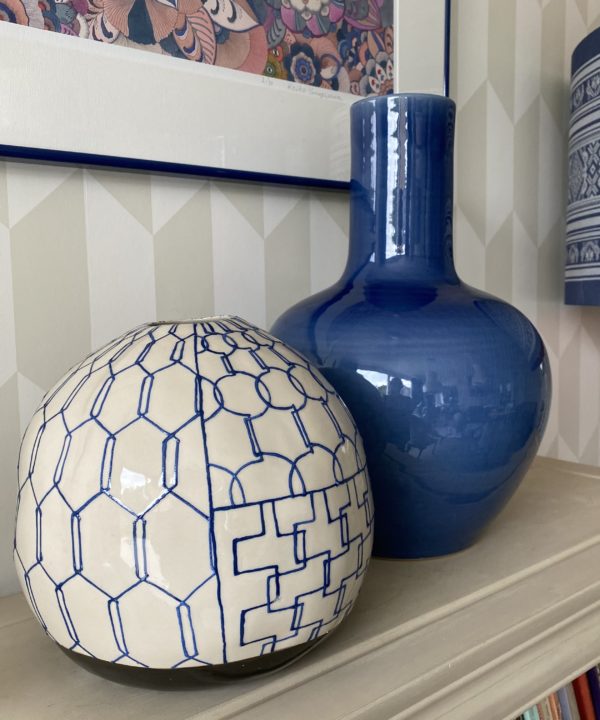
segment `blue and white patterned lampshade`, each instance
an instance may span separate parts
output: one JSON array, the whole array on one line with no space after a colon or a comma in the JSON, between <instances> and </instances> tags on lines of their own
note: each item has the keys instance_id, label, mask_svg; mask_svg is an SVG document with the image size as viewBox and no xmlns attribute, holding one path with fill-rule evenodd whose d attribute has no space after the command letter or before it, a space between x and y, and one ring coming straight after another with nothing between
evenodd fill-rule
<instances>
[{"instance_id":1,"label":"blue and white patterned lampshade","mask_svg":"<svg viewBox=\"0 0 600 720\"><path fill-rule=\"evenodd\" d=\"M569 139L569 174L567 220L567 237L565 279L565 303L576 305L600 305L600 29L596 29L580 42L572 55L572 67Z\"/></svg>"}]
</instances>

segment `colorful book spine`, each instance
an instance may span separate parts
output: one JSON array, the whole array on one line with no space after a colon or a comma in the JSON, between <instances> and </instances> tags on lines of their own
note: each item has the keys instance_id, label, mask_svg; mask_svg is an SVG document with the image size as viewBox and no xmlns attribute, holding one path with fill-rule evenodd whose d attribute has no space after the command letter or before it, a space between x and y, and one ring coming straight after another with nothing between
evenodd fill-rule
<instances>
[{"instance_id":1,"label":"colorful book spine","mask_svg":"<svg viewBox=\"0 0 600 720\"><path fill-rule=\"evenodd\" d=\"M536 706L533 706L524 712L523 716L524 720L540 720L538 710Z\"/></svg>"},{"instance_id":2,"label":"colorful book spine","mask_svg":"<svg viewBox=\"0 0 600 720\"><path fill-rule=\"evenodd\" d=\"M547 697L544 700L540 701L537 705L538 714L541 720L553 720L550 705Z\"/></svg>"},{"instance_id":3,"label":"colorful book spine","mask_svg":"<svg viewBox=\"0 0 600 720\"><path fill-rule=\"evenodd\" d=\"M561 687L557 692L557 696L560 707L561 715L563 720L574 720L572 716L570 708L568 692L567 687Z\"/></svg>"},{"instance_id":4,"label":"colorful book spine","mask_svg":"<svg viewBox=\"0 0 600 720\"><path fill-rule=\"evenodd\" d=\"M548 699L550 707L552 720L563 720L562 713L557 693L555 692L550 695Z\"/></svg>"},{"instance_id":5,"label":"colorful book spine","mask_svg":"<svg viewBox=\"0 0 600 720\"><path fill-rule=\"evenodd\" d=\"M581 720L576 700L574 688L571 682L566 688L572 720Z\"/></svg>"},{"instance_id":6,"label":"colorful book spine","mask_svg":"<svg viewBox=\"0 0 600 720\"><path fill-rule=\"evenodd\" d=\"M573 680L573 687L580 716L580 720L596 720L588 679L586 674L584 673Z\"/></svg>"},{"instance_id":7,"label":"colorful book spine","mask_svg":"<svg viewBox=\"0 0 600 720\"><path fill-rule=\"evenodd\" d=\"M592 667L586 674L590 690L590 693L594 711L595 718L600 718L600 681L597 667Z\"/></svg>"}]
</instances>

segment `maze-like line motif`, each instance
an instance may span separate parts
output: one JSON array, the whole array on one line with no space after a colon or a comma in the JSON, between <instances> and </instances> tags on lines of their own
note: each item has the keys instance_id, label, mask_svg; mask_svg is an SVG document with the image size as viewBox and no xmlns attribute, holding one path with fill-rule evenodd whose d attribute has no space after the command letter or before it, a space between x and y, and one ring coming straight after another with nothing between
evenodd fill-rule
<instances>
[{"instance_id":1,"label":"maze-like line motif","mask_svg":"<svg viewBox=\"0 0 600 720\"><path fill-rule=\"evenodd\" d=\"M76 651L110 661L156 667L179 667L234 661L314 639L336 625L351 608L366 569L371 548L372 506L361 441L348 411L322 377L301 356L267 334L238 319L215 319L196 323L154 324L136 329L87 358L49 392L31 422L21 448L15 557L24 589L41 624L57 642Z\"/></svg>"}]
</instances>

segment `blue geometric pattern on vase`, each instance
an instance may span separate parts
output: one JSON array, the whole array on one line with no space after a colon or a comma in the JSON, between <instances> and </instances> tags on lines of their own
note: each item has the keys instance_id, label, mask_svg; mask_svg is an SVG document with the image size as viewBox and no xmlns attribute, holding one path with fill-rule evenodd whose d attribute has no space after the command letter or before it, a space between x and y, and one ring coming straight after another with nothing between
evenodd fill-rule
<instances>
[{"instance_id":1,"label":"blue geometric pattern on vase","mask_svg":"<svg viewBox=\"0 0 600 720\"><path fill-rule=\"evenodd\" d=\"M565 282L565 301L570 304L600 304L600 33L594 31L583 40L574 51L572 63L571 98L569 136L569 162Z\"/></svg>"},{"instance_id":2,"label":"blue geometric pattern on vase","mask_svg":"<svg viewBox=\"0 0 600 720\"><path fill-rule=\"evenodd\" d=\"M330 385L302 356L266 333L237 318L216 318L203 321L147 324L117 339L76 366L47 394L28 427L21 447L15 557L22 586L35 614L47 633L62 646L103 660L146 667L188 667L236 661L294 646L324 635L347 615L355 599L370 557L372 538L372 503L362 443L349 412Z\"/></svg>"}]
</instances>

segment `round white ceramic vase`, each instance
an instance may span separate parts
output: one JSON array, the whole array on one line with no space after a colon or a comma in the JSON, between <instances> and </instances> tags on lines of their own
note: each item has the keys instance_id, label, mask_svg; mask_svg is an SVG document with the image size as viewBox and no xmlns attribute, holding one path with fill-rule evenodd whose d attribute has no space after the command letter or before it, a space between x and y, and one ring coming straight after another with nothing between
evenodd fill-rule
<instances>
[{"instance_id":1,"label":"round white ceramic vase","mask_svg":"<svg viewBox=\"0 0 600 720\"><path fill-rule=\"evenodd\" d=\"M24 436L20 457L15 559L23 591L44 630L76 659L101 667L106 664L171 670L238 667L245 671L268 669L289 660L335 628L351 609L367 568L372 542L372 503L362 442L348 410L333 389L307 360L274 337L238 318L222 317L176 323L152 323L138 328L113 341L71 370L44 398Z\"/></svg>"}]
</instances>

